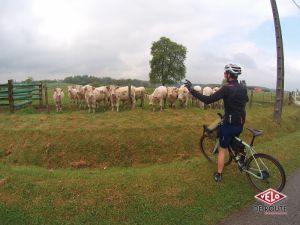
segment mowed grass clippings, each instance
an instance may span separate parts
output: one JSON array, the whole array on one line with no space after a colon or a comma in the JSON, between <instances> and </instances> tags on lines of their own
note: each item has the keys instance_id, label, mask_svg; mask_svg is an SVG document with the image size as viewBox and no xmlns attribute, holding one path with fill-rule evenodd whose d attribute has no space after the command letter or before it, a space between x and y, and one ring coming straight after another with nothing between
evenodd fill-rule
<instances>
[{"instance_id":1,"label":"mowed grass clippings","mask_svg":"<svg viewBox=\"0 0 300 225\"><path fill-rule=\"evenodd\" d=\"M0 172L0 179L6 179L6 183L0 186L0 224L213 224L230 214L251 203L255 192L244 174L240 173L234 163L226 168L224 174L224 182L217 184L212 180L212 174L216 169L216 165L209 164L199 152L198 141L202 131L202 124L212 122L216 117L217 110L202 110L194 108L154 112L147 110L123 111L119 113L109 111L92 115L83 111L43 114L19 112L14 115L0 114ZM255 107L248 111L247 126L265 130L265 136L256 138L257 151L271 154L280 160L288 174L300 166L300 159L297 155L299 147L299 109L292 106L284 109L282 126L275 125L272 119L272 107ZM90 169L71 169L74 162L85 162L80 164ZM250 134L246 132L241 136L249 142Z\"/></svg>"}]
</instances>

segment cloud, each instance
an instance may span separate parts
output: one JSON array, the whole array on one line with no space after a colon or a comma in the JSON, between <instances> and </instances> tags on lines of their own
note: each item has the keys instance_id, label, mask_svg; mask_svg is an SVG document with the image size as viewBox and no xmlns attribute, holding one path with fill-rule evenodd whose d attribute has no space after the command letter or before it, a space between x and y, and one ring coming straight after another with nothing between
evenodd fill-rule
<instances>
[{"instance_id":1,"label":"cloud","mask_svg":"<svg viewBox=\"0 0 300 225\"><path fill-rule=\"evenodd\" d=\"M264 79L260 74L266 74L266 78L271 77L276 73L276 61L274 33L266 33L274 43L273 48L263 48L255 40L249 39L249 34L257 29L263 24L272 22L272 13L269 1L235 0L209 2L196 0L168 0L164 1L154 0L150 1L142 0L67 0L12 0L1 1L0 14L0 83L11 77L18 80L25 79L29 74L36 79L49 78L56 78L76 74L89 74L99 76L111 76L116 78L127 77L143 79L147 80L150 69L149 65L151 44L162 36L167 36L173 41L180 43L187 47L187 76L196 82L218 82L222 79L224 63L233 62L239 63L244 67L245 75L251 84L260 85L269 85L274 88L275 79ZM279 0L277 1L281 17L296 17L298 12L292 4ZM299 74L300 69L290 64L290 58L286 57L287 63L286 69L290 74ZM293 50L286 49L287 55ZM295 53L294 57L299 58L299 53ZM250 71L252 76L247 77ZM286 77L295 77L290 75Z\"/></svg>"}]
</instances>

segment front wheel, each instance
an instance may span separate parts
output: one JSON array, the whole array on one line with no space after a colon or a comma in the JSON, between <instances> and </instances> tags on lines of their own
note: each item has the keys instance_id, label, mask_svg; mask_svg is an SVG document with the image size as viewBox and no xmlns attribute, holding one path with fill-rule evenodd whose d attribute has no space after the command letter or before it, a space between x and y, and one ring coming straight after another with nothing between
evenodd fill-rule
<instances>
[{"instance_id":1,"label":"front wheel","mask_svg":"<svg viewBox=\"0 0 300 225\"><path fill-rule=\"evenodd\" d=\"M214 137L211 137L204 134L200 139L199 146L201 151L205 157L209 162L216 163L218 162L218 151L217 149L219 145L218 138ZM232 159L231 155L228 149L225 153L224 167L230 164Z\"/></svg>"},{"instance_id":2,"label":"front wheel","mask_svg":"<svg viewBox=\"0 0 300 225\"><path fill-rule=\"evenodd\" d=\"M271 188L278 191L282 191L284 187L286 182L286 178L284 170L280 163L276 159L269 155L265 154L255 154L246 161L246 167L245 171L249 180L258 191L263 191L267 189Z\"/></svg>"}]
</instances>

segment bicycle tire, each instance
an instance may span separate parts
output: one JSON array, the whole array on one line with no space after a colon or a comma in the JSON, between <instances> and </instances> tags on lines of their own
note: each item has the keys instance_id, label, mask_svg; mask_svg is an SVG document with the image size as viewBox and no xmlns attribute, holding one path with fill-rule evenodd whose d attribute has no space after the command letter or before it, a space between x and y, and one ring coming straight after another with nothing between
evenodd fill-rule
<instances>
[{"instance_id":1,"label":"bicycle tire","mask_svg":"<svg viewBox=\"0 0 300 225\"><path fill-rule=\"evenodd\" d=\"M200 149L203 154L208 161L212 163L217 163L217 154L214 154L212 153L216 140L215 138L212 138L204 134L200 139L199 144ZM232 160L232 157L229 151L229 150L225 152L225 155L224 166L226 166L230 164ZM209 143L210 142L212 143Z\"/></svg>"},{"instance_id":2,"label":"bicycle tire","mask_svg":"<svg viewBox=\"0 0 300 225\"><path fill-rule=\"evenodd\" d=\"M252 156L247 160L246 165L246 170L251 171L251 169L257 173L258 176L259 174L254 170L258 170L257 169L250 167L252 162L256 163L254 159L262 166L263 170L263 174L261 175L265 176L265 178L259 179L254 177L252 174L246 173L248 178L253 186L259 191L263 191L267 189L271 188L278 191L282 191L285 185L286 181L286 177L285 172L282 166L279 162L279 161L269 155L261 153L257 153ZM269 165L275 166L274 168L278 171L274 171L280 176L278 179L278 184L274 185L272 184L268 184L273 180L270 180L275 178L272 177L277 175L276 174L271 172L271 174L270 175L270 168L264 168L268 166L266 166L266 162L272 163ZM259 185L255 182L260 181L262 185ZM272 174L271 178L270 177Z\"/></svg>"}]
</instances>

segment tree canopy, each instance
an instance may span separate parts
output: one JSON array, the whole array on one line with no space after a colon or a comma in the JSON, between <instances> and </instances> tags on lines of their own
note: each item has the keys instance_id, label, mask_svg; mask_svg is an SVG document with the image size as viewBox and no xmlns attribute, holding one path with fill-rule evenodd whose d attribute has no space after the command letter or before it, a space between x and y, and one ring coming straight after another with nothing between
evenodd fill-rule
<instances>
[{"instance_id":1,"label":"tree canopy","mask_svg":"<svg viewBox=\"0 0 300 225\"><path fill-rule=\"evenodd\" d=\"M77 76L72 76L66 77L63 81L63 82L68 83L84 85L89 84L95 86L108 85L112 84L115 85L126 86L130 84L139 87L137 86L141 86L148 87L150 82L136 79L115 79L108 77L103 77L103 78L87 75L75 75Z\"/></svg>"},{"instance_id":2,"label":"tree canopy","mask_svg":"<svg viewBox=\"0 0 300 225\"><path fill-rule=\"evenodd\" d=\"M169 38L161 37L159 41L153 43L151 48L151 52L152 58L150 62L151 71L149 75L151 83L160 83L163 85L176 83L182 80L185 76L186 72L186 68L184 62L186 58L186 54L187 50L183 45L172 42Z\"/></svg>"}]
</instances>

